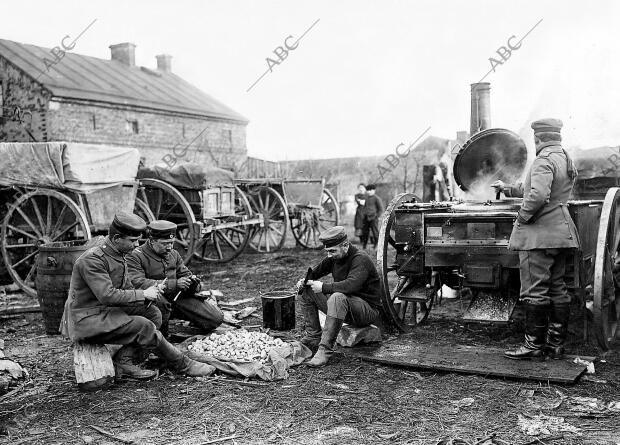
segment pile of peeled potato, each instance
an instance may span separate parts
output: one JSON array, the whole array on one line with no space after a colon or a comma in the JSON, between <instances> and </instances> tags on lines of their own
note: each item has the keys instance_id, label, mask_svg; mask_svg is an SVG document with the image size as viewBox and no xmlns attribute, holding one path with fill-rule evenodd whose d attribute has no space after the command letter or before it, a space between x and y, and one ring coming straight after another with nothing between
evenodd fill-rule
<instances>
[{"instance_id":1,"label":"pile of peeled potato","mask_svg":"<svg viewBox=\"0 0 620 445\"><path fill-rule=\"evenodd\" d=\"M286 343L279 339L273 338L266 334L258 332L250 332L241 328L240 330L230 331L223 334L218 334L214 333L201 339L199 339L189 345L188 349L196 353L215 357L220 359L231 360L258 361L267 362L268 353L271 348L284 346Z\"/></svg>"}]
</instances>

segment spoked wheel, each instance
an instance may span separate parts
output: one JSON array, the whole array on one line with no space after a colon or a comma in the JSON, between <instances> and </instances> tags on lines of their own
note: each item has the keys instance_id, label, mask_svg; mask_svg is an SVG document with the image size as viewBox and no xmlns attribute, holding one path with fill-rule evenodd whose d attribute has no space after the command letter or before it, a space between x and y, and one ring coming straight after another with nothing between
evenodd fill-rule
<instances>
[{"instance_id":1,"label":"spoked wheel","mask_svg":"<svg viewBox=\"0 0 620 445\"><path fill-rule=\"evenodd\" d=\"M6 268L16 284L26 293L31 296L37 296L34 286L36 271L36 260L39 246L45 243L80 240L86 240L91 238L90 228L86 216L75 202L58 191L52 190L35 190L20 196L9 208L3 222L1 231L2 253Z\"/></svg>"},{"instance_id":2,"label":"spoked wheel","mask_svg":"<svg viewBox=\"0 0 620 445\"><path fill-rule=\"evenodd\" d=\"M200 235L195 234L195 226L196 220L194 214L190 205L184 196L174 187L163 181L155 179L140 179L141 186L138 192L138 199L146 204L152 213L155 220L167 220L177 224L177 230L176 239L174 247L180 254L186 264L191 260L194 249L196 237Z\"/></svg>"},{"instance_id":3,"label":"spoked wheel","mask_svg":"<svg viewBox=\"0 0 620 445\"><path fill-rule=\"evenodd\" d=\"M263 253L274 252L279 250L283 247L286 237L289 221L288 209L284 200L280 194L272 188L267 186L259 186L250 188L248 195L249 201L253 212L256 214L262 214L264 218L264 227L255 226L251 231L249 245L254 250Z\"/></svg>"},{"instance_id":4,"label":"spoked wheel","mask_svg":"<svg viewBox=\"0 0 620 445\"><path fill-rule=\"evenodd\" d=\"M385 312L399 330L406 332L425 321L429 314L441 286L438 272L427 271L417 276L409 274L399 274L399 266L397 262L397 253L403 253L404 245L400 245L395 242L395 232L394 227L395 211L401 203L412 200L415 196L406 192L395 197L384 212L379 233L377 260L381 285L381 297ZM418 252L410 252L411 255L422 255L422 251Z\"/></svg>"},{"instance_id":5,"label":"spoked wheel","mask_svg":"<svg viewBox=\"0 0 620 445\"><path fill-rule=\"evenodd\" d=\"M320 209L309 207L296 207L291 217L291 228L297 243L306 248L317 249L322 247L319 237L322 232L337 225L339 221L339 211L338 204L333 195L328 190L324 189L322 194L321 205Z\"/></svg>"},{"instance_id":6,"label":"spoked wheel","mask_svg":"<svg viewBox=\"0 0 620 445\"><path fill-rule=\"evenodd\" d=\"M239 224L232 227L219 228L215 226L212 232L196 242L193 257L202 261L221 263L230 261L236 257L244 250L248 243L250 236L251 226ZM218 223L223 224L232 223L251 218L253 214L248 200L245 194L235 185L234 216L220 218Z\"/></svg>"},{"instance_id":7,"label":"spoked wheel","mask_svg":"<svg viewBox=\"0 0 620 445\"><path fill-rule=\"evenodd\" d=\"M153 213L146 202L136 197L134 208L134 213L142 218L145 222L149 223L156 219Z\"/></svg>"},{"instance_id":8,"label":"spoked wheel","mask_svg":"<svg viewBox=\"0 0 620 445\"><path fill-rule=\"evenodd\" d=\"M617 339L618 329L618 319L620 315L620 188L611 188L607 192L602 209L595 256L593 294L593 314L594 326L598 343L603 349L609 350Z\"/></svg>"}]
</instances>

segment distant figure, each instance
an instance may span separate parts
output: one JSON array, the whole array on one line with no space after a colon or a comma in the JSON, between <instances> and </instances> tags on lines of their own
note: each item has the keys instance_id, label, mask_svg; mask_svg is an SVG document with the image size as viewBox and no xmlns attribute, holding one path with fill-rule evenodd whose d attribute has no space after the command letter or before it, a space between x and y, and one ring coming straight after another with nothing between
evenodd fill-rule
<instances>
[{"instance_id":1,"label":"distant figure","mask_svg":"<svg viewBox=\"0 0 620 445\"><path fill-rule=\"evenodd\" d=\"M358 193L355 194L355 201L357 205L354 221L355 236L362 240L363 229L364 219L364 209L367 196L365 184L361 183L358 186Z\"/></svg>"},{"instance_id":2,"label":"distant figure","mask_svg":"<svg viewBox=\"0 0 620 445\"><path fill-rule=\"evenodd\" d=\"M361 241L364 249L366 248L370 237L375 249L377 246L379 229L378 231L378 219L383 212L383 204L381 200L375 193L376 186L373 184L369 184L366 188L367 192L367 196L364 208L364 223L362 237Z\"/></svg>"}]
</instances>

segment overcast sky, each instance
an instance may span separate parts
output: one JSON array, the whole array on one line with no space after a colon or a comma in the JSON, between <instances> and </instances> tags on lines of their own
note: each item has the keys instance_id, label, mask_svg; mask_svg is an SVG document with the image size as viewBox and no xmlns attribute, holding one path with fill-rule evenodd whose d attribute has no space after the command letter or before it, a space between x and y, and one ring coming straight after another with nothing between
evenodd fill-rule
<instances>
[{"instance_id":1,"label":"overcast sky","mask_svg":"<svg viewBox=\"0 0 620 445\"><path fill-rule=\"evenodd\" d=\"M109 59L108 45L128 41L136 44L136 65L156 67L155 54L172 54L172 71L250 119L246 133L249 155L274 160L391 154L400 142L409 144L430 125L429 134L453 139L457 130L469 130L469 87L491 70L491 56L502 62L484 79L491 83L492 125L518 131L530 145L529 122L540 117L558 117L565 122L564 138L567 144L588 147L620 144L620 3L616 1L327 1L114 1L44 1L10 2L2 0L0 38L49 47L57 46L65 35L76 36L94 19L98 19L78 41L73 52ZM291 35L295 40L313 25L294 50L248 92L248 88L268 69L267 57L280 61L272 52ZM513 45L522 38L521 46L504 62L496 52L514 34Z\"/></svg>"}]
</instances>

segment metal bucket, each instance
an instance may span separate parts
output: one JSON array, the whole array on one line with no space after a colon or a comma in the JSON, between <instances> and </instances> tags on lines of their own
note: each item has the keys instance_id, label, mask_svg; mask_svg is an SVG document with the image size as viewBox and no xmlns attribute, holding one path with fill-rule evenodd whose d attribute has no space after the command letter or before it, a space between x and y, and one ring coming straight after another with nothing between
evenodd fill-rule
<instances>
[{"instance_id":1,"label":"metal bucket","mask_svg":"<svg viewBox=\"0 0 620 445\"><path fill-rule=\"evenodd\" d=\"M295 300L296 294L292 291L287 291L277 291L269 292L261 296L262 301L263 321L263 327L283 331L295 329Z\"/></svg>"},{"instance_id":2,"label":"metal bucket","mask_svg":"<svg viewBox=\"0 0 620 445\"><path fill-rule=\"evenodd\" d=\"M74 262L79 256L91 246L88 239L79 241L57 242L44 244L39 247L39 252L36 262L37 267L35 281L36 291L44 321L46 333L50 335L60 334L59 329L64 307L68 294Z\"/></svg>"}]
</instances>

